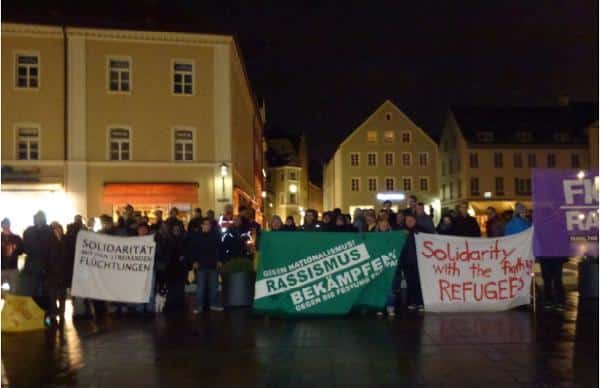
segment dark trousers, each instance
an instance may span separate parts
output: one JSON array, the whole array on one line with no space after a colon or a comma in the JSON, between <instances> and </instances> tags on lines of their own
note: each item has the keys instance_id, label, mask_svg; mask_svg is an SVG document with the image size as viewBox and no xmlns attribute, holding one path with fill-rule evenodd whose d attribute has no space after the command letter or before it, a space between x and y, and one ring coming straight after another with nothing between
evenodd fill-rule
<instances>
[{"instance_id":1,"label":"dark trousers","mask_svg":"<svg viewBox=\"0 0 600 388\"><path fill-rule=\"evenodd\" d=\"M48 292L49 302L48 311L49 315L53 317L60 317L62 320L64 317L65 310L66 292L66 288L62 287L48 286Z\"/></svg>"},{"instance_id":2,"label":"dark trousers","mask_svg":"<svg viewBox=\"0 0 600 388\"><path fill-rule=\"evenodd\" d=\"M546 303L555 304L561 304L565 302L565 292L562 279L562 267L564 260L560 258L550 258L546 259L541 259L540 263L542 271L542 275L544 284L544 298Z\"/></svg>"},{"instance_id":3,"label":"dark trousers","mask_svg":"<svg viewBox=\"0 0 600 388\"><path fill-rule=\"evenodd\" d=\"M205 300L208 293L209 307L215 307L219 306L218 295L218 272L214 269L202 269L197 271L196 276L196 303L196 307L199 311L203 309Z\"/></svg>"},{"instance_id":4,"label":"dark trousers","mask_svg":"<svg viewBox=\"0 0 600 388\"><path fill-rule=\"evenodd\" d=\"M407 297L409 305L423 305L423 300L420 280L418 268L417 263L412 264L405 264L403 268L406 277L407 287Z\"/></svg>"}]
</instances>

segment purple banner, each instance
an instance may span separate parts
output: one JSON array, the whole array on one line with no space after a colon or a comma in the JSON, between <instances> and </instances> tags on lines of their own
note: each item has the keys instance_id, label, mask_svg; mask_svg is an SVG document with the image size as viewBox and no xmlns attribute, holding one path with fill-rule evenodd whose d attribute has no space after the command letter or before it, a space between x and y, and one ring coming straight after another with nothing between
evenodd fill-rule
<instances>
[{"instance_id":1,"label":"purple banner","mask_svg":"<svg viewBox=\"0 0 600 388\"><path fill-rule=\"evenodd\" d=\"M598 198L599 180L597 171L542 169L533 169L533 195L534 209L533 213L534 233L534 256L598 256L598 241L599 207Z\"/></svg>"}]
</instances>

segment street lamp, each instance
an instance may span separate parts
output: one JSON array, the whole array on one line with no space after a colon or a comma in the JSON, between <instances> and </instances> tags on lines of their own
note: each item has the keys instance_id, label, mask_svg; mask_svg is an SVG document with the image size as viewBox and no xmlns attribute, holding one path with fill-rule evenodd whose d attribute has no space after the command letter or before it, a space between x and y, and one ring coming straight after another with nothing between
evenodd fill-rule
<instances>
[{"instance_id":1,"label":"street lamp","mask_svg":"<svg viewBox=\"0 0 600 388\"><path fill-rule=\"evenodd\" d=\"M267 196L267 192L266 191L262 191L261 196L263 197L261 198L266 198Z\"/></svg>"},{"instance_id":2,"label":"street lamp","mask_svg":"<svg viewBox=\"0 0 600 388\"><path fill-rule=\"evenodd\" d=\"M298 188L296 184L291 184L290 183L289 188L290 193L297 193Z\"/></svg>"},{"instance_id":3,"label":"street lamp","mask_svg":"<svg viewBox=\"0 0 600 388\"><path fill-rule=\"evenodd\" d=\"M224 198L225 196L225 178L228 174L228 167L226 163L222 163L220 166L220 170L222 179L222 192Z\"/></svg>"}]
</instances>

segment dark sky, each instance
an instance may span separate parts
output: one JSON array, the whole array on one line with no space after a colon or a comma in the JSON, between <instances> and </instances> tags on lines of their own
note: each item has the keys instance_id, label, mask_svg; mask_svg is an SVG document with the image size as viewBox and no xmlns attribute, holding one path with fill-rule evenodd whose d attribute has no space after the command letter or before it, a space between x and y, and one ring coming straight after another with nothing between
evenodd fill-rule
<instances>
[{"instance_id":1,"label":"dark sky","mask_svg":"<svg viewBox=\"0 0 600 388\"><path fill-rule=\"evenodd\" d=\"M166 26L204 32L235 32L238 36L255 93L267 101L268 131L294 134L307 131L311 158L318 162L327 161L340 142L377 107L388 98L436 139L440 131L446 109L454 105L532 105L557 103L559 95L568 95L574 100L598 100L598 2L590 0L552 1L421 1L301 2L297 7L282 1L279 6L268 6L264 2L246 1L241 5L222 1L216 4L190 0L102 1L73 8L73 1L47 3L29 0L2 1L3 15L51 15L57 20L79 22L144 23L158 28Z\"/></svg>"}]
</instances>

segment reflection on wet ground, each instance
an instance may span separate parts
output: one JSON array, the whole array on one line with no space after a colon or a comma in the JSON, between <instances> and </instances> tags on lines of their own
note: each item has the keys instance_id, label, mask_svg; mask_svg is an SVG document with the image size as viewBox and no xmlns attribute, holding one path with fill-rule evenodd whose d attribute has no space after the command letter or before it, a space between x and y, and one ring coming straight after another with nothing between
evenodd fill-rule
<instances>
[{"instance_id":1,"label":"reflection on wet ground","mask_svg":"<svg viewBox=\"0 0 600 388\"><path fill-rule=\"evenodd\" d=\"M55 331L2 335L2 380L4 385L20 387L65 386L96 387L229 387L254 386L276 387L355 386L420 386L511 387L598 386L598 300L577 303L577 293L571 293L567 311L562 313L539 311L535 314L524 308L507 312L488 314L432 314L402 313L392 320L360 315L343 318L288 320L252 316L248 310L235 310L222 313L207 312L198 316L175 316L152 318L109 318L101 322L67 322L64 331Z\"/></svg>"}]
</instances>

